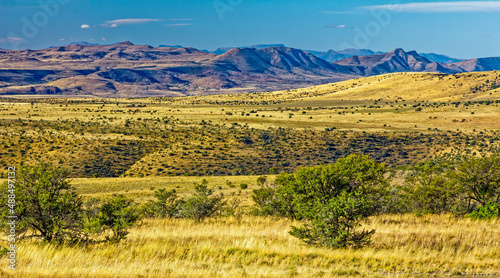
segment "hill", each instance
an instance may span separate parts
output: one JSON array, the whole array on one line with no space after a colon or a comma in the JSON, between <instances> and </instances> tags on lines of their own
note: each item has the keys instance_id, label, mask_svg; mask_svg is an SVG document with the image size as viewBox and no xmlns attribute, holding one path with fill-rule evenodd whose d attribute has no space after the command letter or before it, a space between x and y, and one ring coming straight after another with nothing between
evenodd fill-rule
<instances>
[{"instance_id":1,"label":"hill","mask_svg":"<svg viewBox=\"0 0 500 278\"><path fill-rule=\"evenodd\" d=\"M193 48L155 47L144 45L134 45L128 41L112 45L90 45L76 44L40 50L26 50L20 51L0 50L0 78L3 82L0 86L0 95L86 95L115 97L138 96L169 96L207 94L230 92L254 92L296 88L350 79L359 76L348 70L339 70L340 66L333 65L300 50L280 47L265 48L260 50L236 48L222 55L203 52Z\"/></svg>"},{"instance_id":2,"label":"hill","mask_svg":"<svg viewBox=\"0 0 500 278\"><path fill-rule=\"evenodd\" d=\"M308 52L288 47L262 45L257 48L234 48L220 55L210 53L187 47L154 47L146 45L134 45L130 41L111 45L91 45L79 43L39 50L24 50L20 51L0 50L0 95L31 95L46 96L63 95L68 96L129 97L178 96L274 91L294 89L376 75L398 72L424 72L457 73L473 71L500 70L500 58L484 58L446 64L434 62L413 51L406 52L400 48L387 53L364 56L355 56L331 63ZM374 52L367 50L351 50L336 53L330 52L333 56L338 55L369 54Z\"/></svg>"}]
</instances>

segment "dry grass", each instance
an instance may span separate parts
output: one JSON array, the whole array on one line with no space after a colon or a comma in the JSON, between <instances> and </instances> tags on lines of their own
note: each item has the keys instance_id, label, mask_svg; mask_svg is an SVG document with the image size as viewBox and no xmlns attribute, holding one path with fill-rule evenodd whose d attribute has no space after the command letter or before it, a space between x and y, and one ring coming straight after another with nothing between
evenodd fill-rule
<instances>
[{"instance_id":1,"label":"dry grass","mask_svg":"<svg viewBox=\"0 0 500 278\"><path fill-rule=\"evenodd\" d=\"M500 220L478 222L467 219L458 219L445 215L439 216L385 215L372 218L365 226L370 229L376 229L372 244L369 248L335 250L306 246L286 233L292 223L288 221L257 217L225 218L198 224L189 220L147 220L140 226L133 229L127 239L116 245L102 244L83 247L63 247L25 243L19 245L19 266L17 272L3 272L2 277L210 277L392 277L455 276L472 277L476 275L488 275L494 277L500 275ZM6 260L1 260L2 268L6 267Z\"/></svg>"},{"instance_id":2,"label":"dry grass","mask_svg":"<svg viewBox=\"0 0 500 278\"><path fill-rule=\"evenodd\" d=\"M258 176L220 176L198 177L187 177L179 176L177 177L156 177L134 178L130 177L122 178L79 178L73 179L71 183L77 192L85 197L89 198L93 197L104 198L116 194L121 194L133 199L137 202L142 202L153 199L154 191L159 189L176 190L180 197L194 193L194 183L200 183L205 178L208 182L209 187L215 188L217 193L221 193L229 197L235 195L242 201L241 206L249 206L253 204L250 197L253 189L259 188L256 181ZM266 176L268 182L272 182L275 176ZM239 186L244 182L249 188L243 189Z\"/></svg>"}]
</instances>

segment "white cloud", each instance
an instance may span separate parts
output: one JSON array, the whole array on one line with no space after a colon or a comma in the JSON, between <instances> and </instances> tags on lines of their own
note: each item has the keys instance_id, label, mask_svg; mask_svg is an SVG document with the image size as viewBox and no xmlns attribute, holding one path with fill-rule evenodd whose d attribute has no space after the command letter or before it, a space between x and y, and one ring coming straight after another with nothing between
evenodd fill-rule
<instances>
[{"instance_id":1,"label":"white cloud","mask_svg":"<svg viewBox=\"0 0 500 278\"><path fill-rule=\"evenodd\" d=\"M88 29L91 27L87 24L83 24L82 26L81 24L81 29Z\"/></svg>"},{"instance_id":2,"label":"white cloud","mask_svg":"<svg viewBox=\"0 0 500 278\"><path fill-rule=\"evenodd\" d=\"M186 18L188 19L167 19L167 21L191 21L194 19L190 19Z\"/></svg>"},{"instance_id":3,"label":"white cloud","mask_svg":"<svg viewBox=\"0 0 500 278\"><path fill-rule=\"evenodd\" d=\"M108 40L104 37L100 39L103 41L107 41Z\"/></svg>"},{"instance_id":4,"label":"white cloud","mask_svg":"<svg viewBox=\"0 0 500 278\"><path fill-rule=\"evenodd\" d=\"M66 39L63 38L59 39L59 41L66 41L64 40Z\"/></svg>"},{"instance_id":5,"label":"white cloud","mask_svg":"<svg viewBox=\"0 0 500 278\"><path fill-rule=\"evenodd\" d=\"M5 42L14 43L18 43L26 41L22 38L14 37L8 37L6 38L0 38L0 43L7 43Z\"/></svg>"},{"instance_id":6,"label":"white cloud","mask_svg":"<svg viewBox=\"0 0 500 278\"><path fill-rule=\"evenodd\" d=\"M106 21L106 24L108 24L111 26L115 25L115 26L119 25L132 24L137 24L153 22L159 22L163 20L159 19L151 19L145 18L147 19L119 19L110 21Z\"/></svg>"},{"instance_id":7,"label":"white cloud","mask_svg":"<svg viewBox=\"0 0 500 278\"><path fill-rule=\"evenodd\" d=\"M101 24L100 26L104 28L116 28L119 26L115 23L111 24Z\"/></svg>"},{"instance_id":8,"label":"white cloud","mask_svg":"<svg viewBox=\"0 0 500 278\"><path fill-rule=\"evenodd\" d=\"M132 18L128 19L119 19L108 21L100 25L101 27L106 28L116 28L121 25L141 24L154 22L171 21L192 21L193 19L184 18L186 19L178 18L177 20L176 18L170 19L162 19L142 18L130 19ZM187 26L192 25L194 24L184 23L178 23L176 24L170 24L167 26Z\"/></svg>"},{"instance_id":9,"label":"white cloud","mask_svg":"<svg viewBox=\"0 0 500 278\"><path fill-rule=\"evenodd\" d=\"M192 26L195 24L185 23L178 23L176 24L168 24L167 26L171 27L175 27L188 26Z\"/></svg>"},{"instance_id":10,"label":"white cloud","mask_svg":"<svg viewBox=\"0 0 500 278\"><path fill-rule=\"evenodd\" d=\"M326 25L325 28L340 29L342 29L349 28L345 25Z\"/></svg>"},{"instance_id":11,"label":"white cloud","mask_svg":"<svg viewBox=\"0 0 500 278\"><path fill-rule=\"evenodd\" d=\"M7 38L7 41L12 42L19 42L24 41L24 39L16 37L11 37Z\"/></svg>"},{"instance_id":12,"label":"white cloud","mask_svg":"<svg viewBox=\"0 0 500 278\"><path fill-rule=\"evenodd\" d=\"M428 13L442 13L465 12L500 12L500 1L454 1L452 2L438 2L418 3L398 4L367 6L360 7L360 9L369 10L386 10L398 12Z\"/></svg>"}]
</instances>

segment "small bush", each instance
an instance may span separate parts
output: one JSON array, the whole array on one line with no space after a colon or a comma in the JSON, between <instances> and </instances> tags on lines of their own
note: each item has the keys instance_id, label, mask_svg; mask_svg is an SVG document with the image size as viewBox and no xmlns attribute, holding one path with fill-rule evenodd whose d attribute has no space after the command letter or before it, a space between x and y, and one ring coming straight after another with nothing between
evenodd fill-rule
<instances>
[{"instance_id":1,"label":"small bush","mask_svg":"<svg viewBox=\"0 0 500 278\"><path fill-rule=\"evenodd\" d=\"M253 212L254 215L267 216L271 216L288 217L292 219L296 219L295 215L294 206L291 199L284 193L282 188L274 187L263 187L258 189L254 189L251 197L255 204Z\"/></svg>"},{"instance_id":2,"label":"small bush","mask_svg":"<svg viewBox=\"0 0 500 278\"><path fill-rule=\"evenodd\" d=\"M194 219L195 221L200 222L206 218L212 216L216 213L221 211L226 204L226 202L222 193L218 195L214 195L214 190L207 187L208 181L204 179L201 184L195 184L195 193L190 197L185 200L181 207L180 214L182 217Z\"/></svg>"},{"instance_id":3,"label":"small bush","mask_svg":"<svg viewBox=\"0 0 500 278\"><path fill-rule=\"evenodd\" d=\"M134 202L122 195L116 195L105 201L100 208L99 212L95 218L90 221L90 226L94 228L94 232L102 233L109 230L112 232L112 236L106 236L107 241L118 242L123 239L125 239L129 228L133 226L140 218L140 214Z\"/></svg>"},{"instance_id":4,"label":"small bush","mask_svg":"<svg viewBox=\"0 0 500 278\"><path fill-rule=\"evenodd\" d=\"M179 216L179 212L184 201L183 199L179 198L175 189L172 190L160 189L156 191L155 190L154 195L157 201L151 201L143 206L143 211L147 217L171 218Z\"/></svg>"},{"instance_id":5,"label":"small bush","mask_svg":"<svg viewBox=\"0 0 500 278\"><path fill-rule=\"evenodd\" d=\"M240 186L241 189L243 190L248 188L248 185L245 183L241 183Z\"/></svg>"}]
</instances>

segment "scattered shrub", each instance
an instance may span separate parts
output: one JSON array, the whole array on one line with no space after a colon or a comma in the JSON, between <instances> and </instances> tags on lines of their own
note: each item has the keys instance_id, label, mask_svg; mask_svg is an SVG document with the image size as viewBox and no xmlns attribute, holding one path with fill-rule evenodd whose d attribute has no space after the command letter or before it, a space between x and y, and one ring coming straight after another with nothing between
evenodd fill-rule
<instances>
[{"instance_id":1,"label":"scattered shrub","mask_svg":"<svg viewBox=\"0 0 500 278\"><path fill-rule=\"evenodd\" d=\"M207 187L208 181L204 179L201 184L195 184L195 193L190 197L185 200L181 207L180 214L183 217L194 219L195 221L200 222L209 217L222 210L226 204L226 202L222 193L218 195L214 195L214 190Z\"/></svg>"},{"instance_id":2,"label":"scattered shrub","mask_svg":"<svg viewBox=\"0 0 500 278\"><path fill-rule=\"evenodd\" d=\"M129 228L133 226L140 218L140 214L133 200L129 199L122 195L116 195L104 201L97 216L91 222L95 228L94 231L98 231L100 233L110 230L112 232L112 236L106 236L107 241L118 242L123 239L125 239Z\"/></svg>"}]
</instances>

